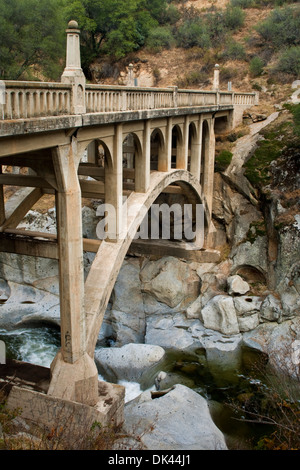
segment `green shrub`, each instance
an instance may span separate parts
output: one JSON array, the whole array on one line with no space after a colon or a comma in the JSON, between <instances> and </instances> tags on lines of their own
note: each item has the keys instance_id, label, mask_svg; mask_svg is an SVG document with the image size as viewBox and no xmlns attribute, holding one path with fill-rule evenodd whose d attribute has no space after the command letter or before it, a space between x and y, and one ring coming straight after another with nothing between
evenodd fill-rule
<instances>
[{"instance_id":1,"label":"green shrub","mask_svg":"<svg viewBox=\"0 0 300 470\"><path fill-rule=\"evenodd\" d=\"M234 7L246 8L250 8L253 7L254 1L255 0L231 0L231 5Z\"/></svg>"},{"instance_id":2,"label":"green shrub","mask_svg":"<svg viewBox=\"0 0 300 470\"><path fill-rule=\"evenodd\" d=\"M226 35L228 31L224 20L224 13L220 11L216 11L215 13L208 13L205 18L205 21L211 38L214 44L214 45L222 43L225 39Z\"/></svg>"},{"instance_id":3,"label":"green shrub","mask_svg":"<svg viewBox=\"0 0 300 470\"><path fill-rule=\"evenodd\" d=\"M283 148L288 145L290 137L289 138L288 130L292 123L288 120L278 125L273 128L269 126L261 132L263 139L258 144L258 146L251 158L244 164L245 170L245 175L253 186L259 188L263 185L269 184L270 180L270 166L271 162L276 160L281 156Z\"/></svg>"},{"instance_id":4,"label":"green shrub","mask_svg":"<svg viewBox=\"0 0 300 470\"><path fill-rule=\"evenodd\" d=\"M177 43L179 47L187 48L198 47L205 49L211 47L211 42L209 32L206 26L199 17L197 18L184 21L177 31Z\"/></svg>"},{"instance_id":5,"label":"green shrub","mask_svg":"<svg viewBox=\"0 0 300 470\"><path fill-rule=\"evenodd\" d=\"M233 40L231 40L227 45L223 54L224 57L228 59L237 60L244 60L246 57L246 53L243 45Z\"/></svg>"},{"instance_id":6,"label":"green shrub","mask_svg":"<svg viewBox=\"0 0 300 470\"><path fill-rule=\"evenodd\" d=\"M256 56L251 59L249 69L250 67L250 73L252 77L256 77L260 76L263 72L264 66L264 62L260 57Z\"/></svg>"},{"instance_id":7,"label":"green shrub","mask_svg":"<svg viewBox=\"0 0 300 470\"><path fill-rule=\"evenodd\" d=\"M279 49L285 46L294 46L300 44L300 7L293 8L286 6L283 8L273 10L267 19L259 23L255 28L261 37L268 45L274 49Z\"/></svg>"},{"instance_id":8,"label":"green shrub","mask_svg":"<svg viewBox=\"0 0 300 470\"><path fill-rule=\"evenodd\" d=\"M300 137L300 104L294 104L286 103L284 106L285 108L289 110L293 117L293 127L294 135L298 137Z\"/></svg>"},{"instance_id":9,"label":"green shrub","mask_svg":"<svg viewBox=\"0 0 300 470\"><path fill-rule=\"evenodd\" d=\"M275 68L275 72L290 74L296 77L300 77L300 46L293 46L288 49L282 53Z\"/></svg>"},{"instance_id":10,"label":"green shrub","mask_svg":"<svg viewBox=\"0 0 300 470\"><path fill-rule=\"evenodd\" d=\"M172 25L176 23L180 18L181 16L180 11L172 4L170 4L165 11L165 12L162 19L163 23L167 23Z\"/></svg>"},{"instance_id":11,"label":"green shrub","mask_svg":"<svg viewBox=\"0 0 300 470\"><path fill-rule=\"evenodd\" d=\"M177 80L177 86L180 88L186 88L192 86L196 86L205 85L209 83L209 76L207 73L200 70L194 70Z\"/></svg>"},{"instance_id":12,"label":"green shrub","mask_svg":"<svg viewBox=\"0 0 300 470\"><path fill-rule=\"evenodd\" d=\"M150 31L146 43L146 47L153 52L156 53L160 52L163 49L170 49L175 45L175 41L172 33L169 27L165 26L160 26L155 28Z\"/></svg>"},{"instance_id":13,"label":"green shrub","mask_svg":"<svg viewBox=\"0 0 300 470\"><path fill-rule=\"evenodd\" d=\"M226 9L224 13L224 20L226 28L230 29L231 30L235 30L240 28L244 25L245 14L241 8L237 6L231 6L229 5Z\"/></svg>"},{"instance_id":14,"label":"green shrub","mask_svg":"<svg viewBox=\"0 0 300 470\"><path fill-rule=\"evenodd\" d=\"M215 170L218 171L225 171L231 162L233 154L229 151L227 150L223 150L216 156L216 160L215 165L216 166Z\"/></svg>"}]
</instances>

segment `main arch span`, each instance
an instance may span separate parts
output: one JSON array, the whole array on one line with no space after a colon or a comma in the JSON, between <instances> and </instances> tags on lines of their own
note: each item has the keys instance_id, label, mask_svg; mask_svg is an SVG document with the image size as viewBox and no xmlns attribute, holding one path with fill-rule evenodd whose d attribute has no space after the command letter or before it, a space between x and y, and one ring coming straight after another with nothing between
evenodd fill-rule
<instances>
[{"instance_id":1,"label":"main arch span","mask_svg":"<svg viewBox=\"0 0 300 470\"><path fill-rule=\"evenodd\" d=\"M187 196L191 196L191 203L202 204L206 207L206 203L202 196L199 181L187 171L183 170L174 170L168 173L160 172L152 173L148 191L145 193L132 193L129 197L127 203L127 209L129 216L127 220L127 227L126 232L122 238L115 243L102 241L91 268L85 284L85 306L87 329L87 350L90 355L93 356L96 343L103 319L104 314L113 288L124 259L145 215L145 211L148 211L153 203L162 192L169 186L175 183L182 187L184 192ZM203 241L207 238L209 227L209 219L207 216L207 211L204 211L205 217L205 227L199 227L206 231L198 234L199 238L203 237Z\"/></svg>"}]
</instances>

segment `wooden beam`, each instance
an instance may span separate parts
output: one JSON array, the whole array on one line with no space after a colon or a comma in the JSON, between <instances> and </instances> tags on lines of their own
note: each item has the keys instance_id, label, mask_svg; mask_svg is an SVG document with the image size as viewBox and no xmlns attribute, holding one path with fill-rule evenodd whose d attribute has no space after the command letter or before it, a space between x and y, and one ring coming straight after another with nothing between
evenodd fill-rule
<instances>
[{"instance_id":1,"label":"wooden beam","mask_svg":"<svg viewBox=\"0 0 300 470\"><path fill-rule=\"evenodd\" d=\"M83 242L83 251L96 253L98 250L101 244L101 240L95 239L85 239L84 237Z\"/></svg>"},{"instance_id":2,"label":"wooden beam","mask_svg":"<svg viewBox=\"0 0 300 470\"><path fill-rule=\"evenodd\" d=\"M42 160L44 165L49 163L47 162L52 162L51 156L50 149L42 149L44 150L30 152L22 154L15 155L3 157L2 156L0 160L2 165L10 166L29 167L35 166L39 162Z\"/></svg>"},{"instance_id":3,"label":"wooden beam","mask_svg":"<svg viewBox=\"0 0 300 470\"><path fill-rule=\"evenodd\" d=\"M57 242L57 234L46 233L44 232L32 231L24 229L6 229L4 233L0 235L4 240L5 235L11 239L17 239L16 237L24 237L23 241L29 241L27 242L36 241L42 241L41 238L47 243L47 241L55 243ZM89 239L83 238L83 251L96 253L101 245L101 240L95 239ZM58 256L54 258L58 259Z\"/></svg>"},{"instance_id":4,"label":"wooden beam","mask_svg":"<svg viewBox=\"0 0 300 470\"><path fill-rule=\"evenodd\" d=\"M61 145L65 145L70 143L70 139L64 130L59 130L48 133L38 132L34 134L23 135L6 137L1 138L0 157L5 156L10 156L18 154L23 154L27 152L34 152L38 150L47 149Z\"/></svg>"},{"instance_id":5,"label":"wooden beam","mask_svg":"<svg viewBox=\"0 0 300 470\"><path fill-rule=\"evenodd\" d=\"M83 163L79 165L78 171L78 175L94 177L101 178L104 180L105 176L105 169L96 165L94 165L87 163ZM135 178L135 169L127 168L123 168L123 176L124 178L133 179Z\"/></svg>"},{"instance_id":6,"label":"wooden beam","mask_svg":"<svg viewBox=\"0 0 300 470\"><path fill-rule=\"evenodd\" d=\"M21 238L15 235L3 234L3 232L0 236L1 243L0 244L0 252L13 253L23 255L46 258L53 259L58 259L58 245L56 241L50 240L39 240L29 237L25 237Z\"/></svg>"},{"instance_id":7,"label":"wooden beam","mask_svg":"<svg viewBox=\"0 0 300 470\"><path fill-rule=\"evenodd\" d=\"M0 175L0 185L6 185L26 187L45 188L53 188L53 186L48 182L44 179L38 176L18 174L9 174L8 173Z\"/></svg>"},{"instance_id":8,"label":"wooden beam","mask_svg":"<svg viewBox=\"0 0 300 470\"><path fill-rule=\"evenodd\" d=\"M32 231L25 229L17 229L19 228L11 229L9 228L4 231L4 233L19 236L35 238L42 238L51 240L56 241L57 239L57 235L55 234L43 232L36 231Z\"/></svg>"},{"instance_id":9,"label":"wooden beam","mask_svg":"<svg viewBox=\"0 0 300 470\"><path fill-rule=\"evenodd\" d=\"M103 199L105 195L105 190L104 183L99 181L90 181L80 180L79 183L80 183L81 193L82 197L89 198L98 198Z\"/></svg>"},{"instance_id":10,"label":"wooden beam","mask_svg":"<svg viewBox=\"0 0 300 470\"><path fill-rule=\"evenodd\" d=\"M127 254L138 255L150 255L159 257L166 256L171 256L200 263L217 263L220 259L220 252L215 250L199 249L194 243L176 242L165 240L133 240Z\"/></svg>"},{"instance_id":11,"label":"wooden beam","mask_svg":"<svg viewBox=\"0 0 300 470\"><path fill-rule=\"evenodd\" d=\"M3 232L7 228L16 228L21 221L27 213L39 199L43 196L43 192L41 188L35 188L28 194L16 208L13 212L7 219L0 227L0 232Z\"/></svg>"}]
</instances>

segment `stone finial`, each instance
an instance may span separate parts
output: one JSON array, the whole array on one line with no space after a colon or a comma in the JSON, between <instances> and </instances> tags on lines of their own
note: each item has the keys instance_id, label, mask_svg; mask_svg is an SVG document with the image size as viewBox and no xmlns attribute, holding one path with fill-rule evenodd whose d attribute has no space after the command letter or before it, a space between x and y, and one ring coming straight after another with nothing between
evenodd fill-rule
<instances>
[{"instance_id":1,"label":"stone finial","mask_svg":"<svg viewBox=\"0 0 300 470\"><path fill-rule=\"evenodd\" d=\"M68 25L68 29L79 29L79 27L77 21L73 20L69 21Z\"/></svg>"},{"instance_id":2,"label":"stone finial","mask_svg":"<svg viewBox=\"0 0 300 470\"><path fill-rule=\"evenodd\" d=\"M86 112L85 95L85 88L86 80L81 65L80 42L80 30L77 21L72 20L68 23L68 27L66 31L67 35L66 67L61 78L61 83L68 83L72 84L72 114L83 114Z\"/></svg>"},{"instance_id":3,"label":"stone finial","mask_svg":"<svg viewBox=\"0 0 300 470\"><path fill-rule=\"evenodd\" d=\"M219 79L220 69L219 64L215 64L214 73L213 86L213 90L218 91L220 86Z\"/></svg>"}]
</instances>

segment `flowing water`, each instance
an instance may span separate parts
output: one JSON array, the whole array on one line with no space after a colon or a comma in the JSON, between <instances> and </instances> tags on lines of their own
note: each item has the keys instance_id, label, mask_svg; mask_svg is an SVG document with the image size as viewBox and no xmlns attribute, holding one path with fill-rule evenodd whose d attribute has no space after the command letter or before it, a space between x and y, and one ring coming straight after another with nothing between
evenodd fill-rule
<instances>
[{"instance_id":1,"label":"flowing water","mask_svg":"<svg viewBox=\"0 0 300 470\"><path fill-rule=\"evenodd\" d=\"M252 439L256 442L270 430L265 427L247 423L243 419L243 413L237 413L228 405L231 400L239 402L247 396L252 397L257 393L257 384L261 385L260 371L253 374L253 365L257 359L257 354L252 351L244 351L242 365L238 370L225 371L216 364L207 364L202 351L197 355L184 355L179 352L168 352L160 370L165 371L168 375L169 381L164 388L180 383L188 386L207 399L213 419L229 441L237 448L242 445L242 448L248 447L248 441ZM49 367L60 346L60 331L51 327L36 327L34 328L22 328L11 331L0 330L0 340L5 341L7 357L46 367ZM118 382L126 387L125 401L128 402L145 390L156 390L154 383L157 370L152 372L142 383L132 383L125 381ZM106 380L100 374L99 380Z\"/></svg>"}]
</instances>

